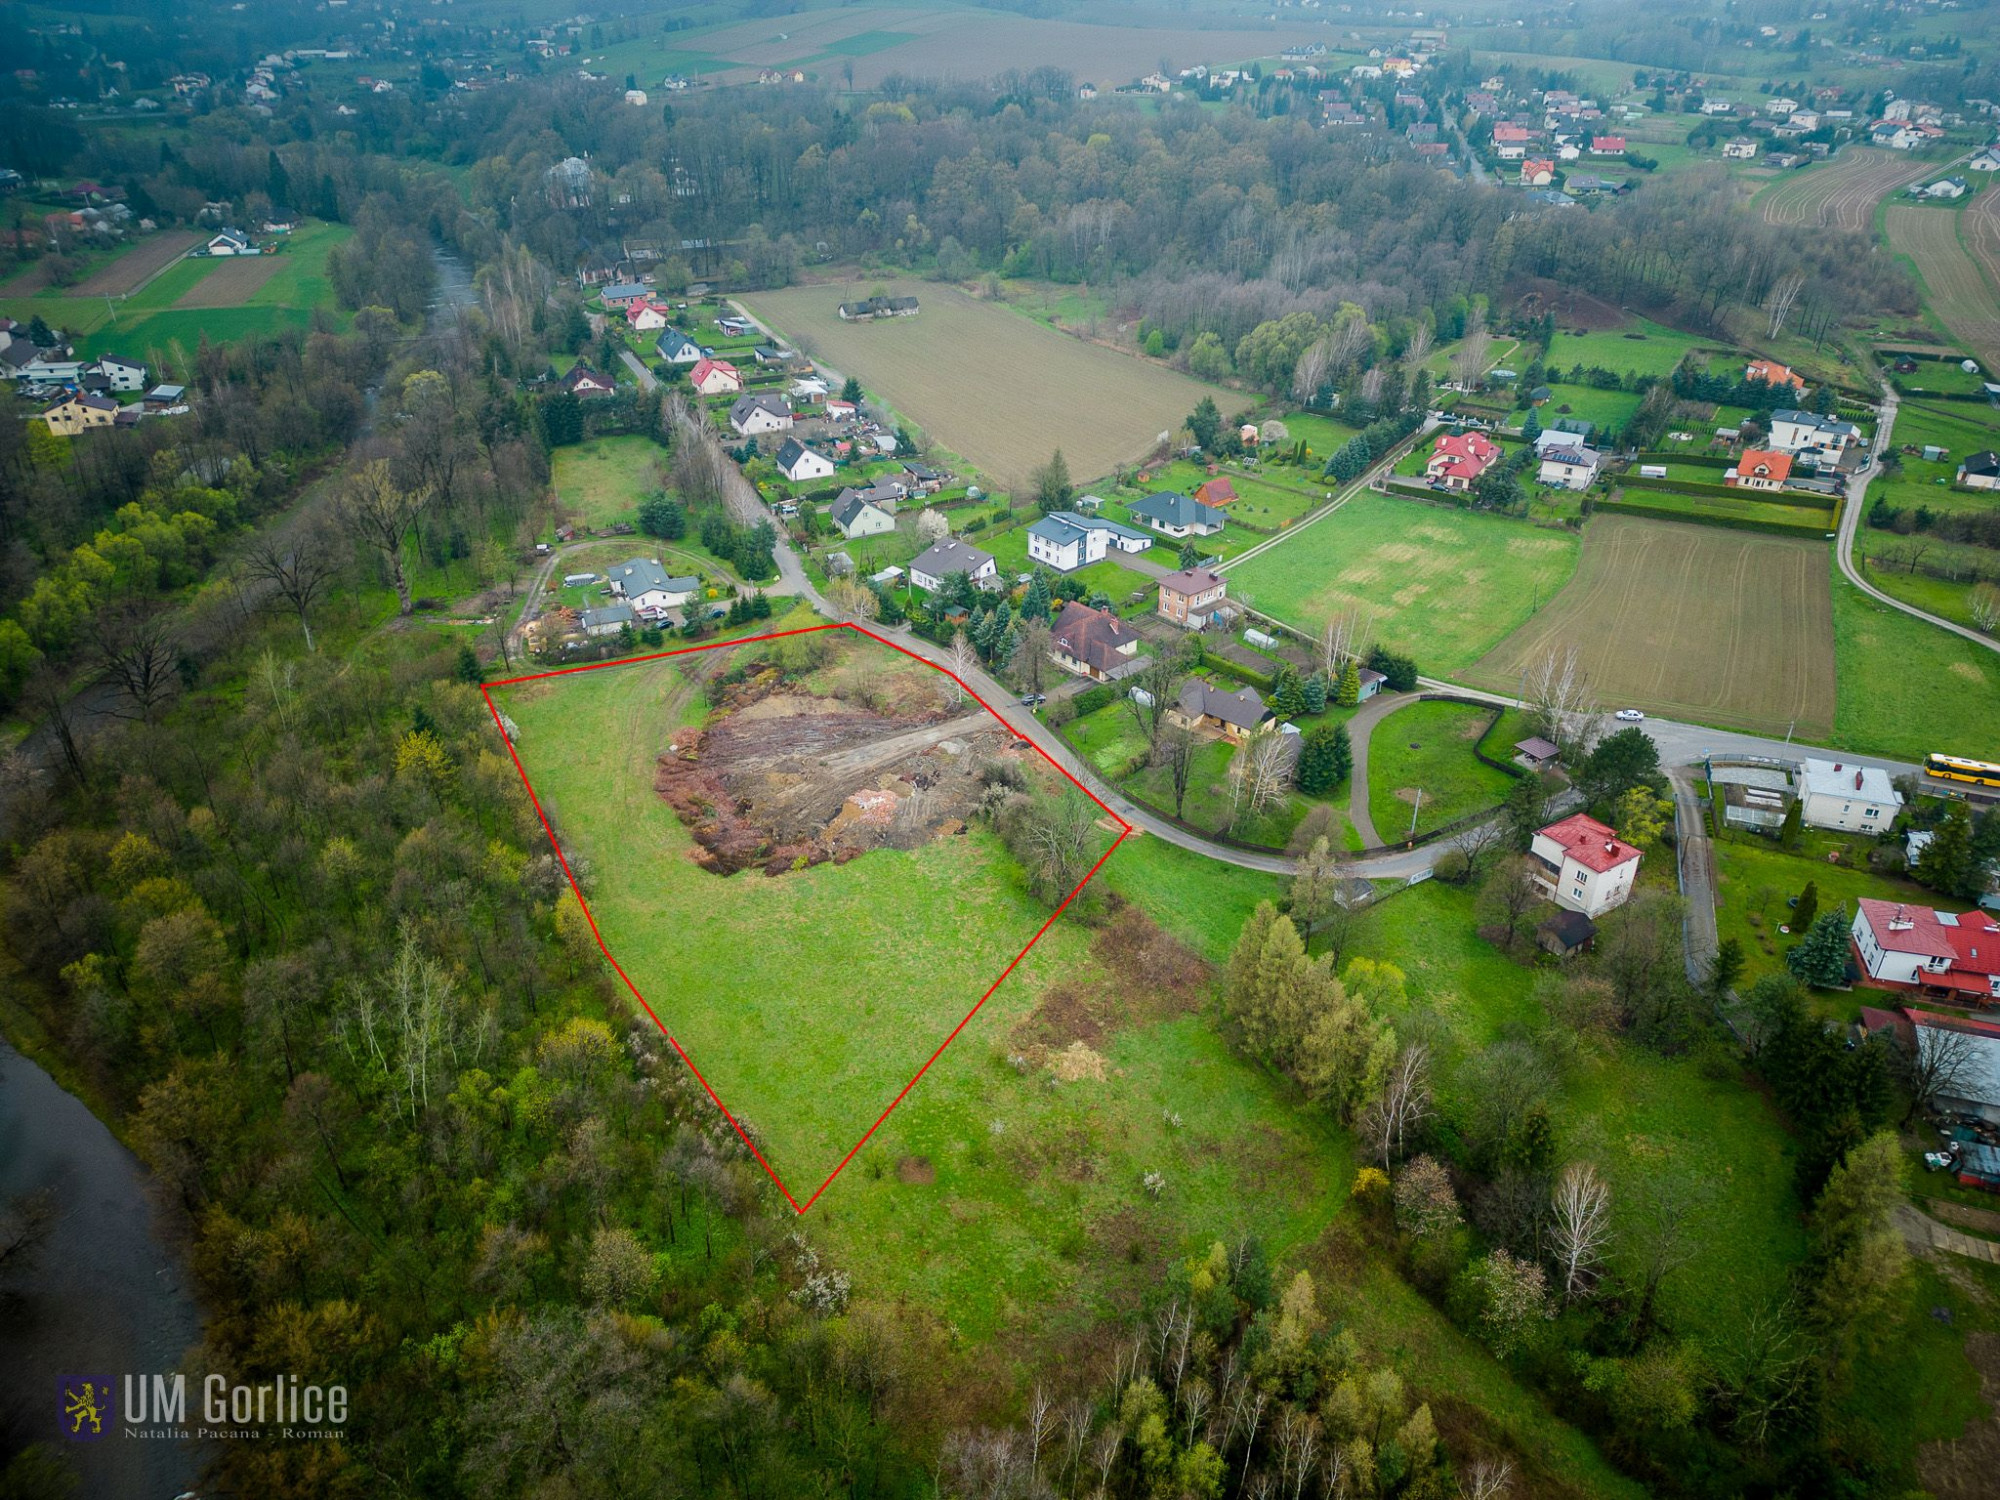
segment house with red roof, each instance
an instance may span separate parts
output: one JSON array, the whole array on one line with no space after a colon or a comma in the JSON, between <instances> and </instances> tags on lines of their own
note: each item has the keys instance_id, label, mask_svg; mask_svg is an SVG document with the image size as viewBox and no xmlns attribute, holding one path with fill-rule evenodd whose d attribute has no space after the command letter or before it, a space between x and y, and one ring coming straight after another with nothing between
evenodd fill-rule
<instances>
[{"instance_id":1,"label":"house with red roof","mask_svg":"<svg viewBox=\"0 0 2000 1500\"><path fill-rule=\"evenodd\" d=\"M657 304L643 299L629 304L625 312L629 326L638 331L658 331L666 328L670 321L669 310L664 304Z\"/></svg>"},{"instance_id":2,"label":"house with red roof","mask_svg":"<svg viewBox=\"0 0 2000 1500\"><path fill-rule=\"evenodd\" d=\"M1206 481L1193 490L1193 498L1199 503L1219 508L1235 503L1240 499L1229 477L1219 476Z\"/></svg>"},{"instance_id":3,"label":"house with red roof","mask_svg":"<svg viewBox=\"0 0 2000 1500\"><path fill-rule=\"evenodd\" d=\"M1530 158L1523 160L1520 170L1520 184L1529 187L1542 187L1552 185L1555 168L1554 160L1543 158Z\"/></svg>"},{"instance_id":4,"label":"house with red roof","mask_svg":"<svg viewBox=\"0 0 2000 1500\"><path fill-rule=\"evenodd\" d=\"M1493 126L1492 139L1496 155L1502 161L1523 159L1532 137L1531 133L1526 127L1513 123L1503 122Z\"/></svg>"},{"instance_id":5,"label":"house with red roof","mask_svg":"<svg viewBox=\"0 0 2000 1500\"><path fill-rule=\"evenodd\" d=\"M1724 474L1726 484L1748 489L1776 491L1782 489L1789 477L1792 463L1791 455L1779 451L1746 448L1740 456L1736 466Z\"/></svg>"},{"instance_id":6,"label":"house with red roof","mask_svg":"<svg viewBox=\"0 0 2000 1500\"><path fill-rule=\"evenodd\" d=\"M1558 905L1593 918L1624 903L1632 893L1642 857L1640 849L1619 839L1611 828L1581 812L1540 829L1534 836L1529 853L1532 876L1544 895Z\"/></svg>"},{"instance_id":7,"label":"house with red roof","mask_svg":"<svg viewBox=\"0 0 2000 1500\"><path fill-rule=\"evenodd\" d=\"M1757 359L1747 364L1745 378L1749 381L1760 381L1766 384L1790 386L1802 392L1806 384L1803 378L1790 368L1771 360Z\"/></svg>"},{"instance_id":8,"label":"house with red roof","mask_svg":"<svg viewBox=\"0 0 2000 1500\"><path fill-rule=\"evenodd\" d=\"M1951 913L1915 904L1861 898L1850 931L1855 954L1866 984L1879 988L1905 990L1966 1005L2000 1004L2000 924L1988 912Z\"/></svg>"},{"instance_id":9,"label":"house with red roof","mask_svg":"<svg viewBox=\"0 0 2000 1500\"><path fill-rule=\"evenodd\" d=\"M1428 480L1437 487L1457 491L1469 490L1475 481L1502 456L1501 448L1481 433L1470 432L1460 435L1444 435L1437 438L1432 455L1426 464L1425 473Z\"/></svg>"},{"instance_id":10,"label":"house with red roof","mask_svg":"<svg viewBox=\"0 0 2000 1500\"><path fill-rule=\"evenodd\" d=\"M1626 138L1621 135L1599 135L1592 138L1589 149L1592 156L1611 157L1623 156L1627 148Z\"/></svg>"},{"instance_id":11,"label":"house with red roof","mask_svg":"<svg viewBox=\"0 0 2000 1500\"><path fill-rule=\"evenodd\" d=\"M735 366L728 361L704 358L693 366L690 375L690 383L696 391L705 396L740 393L743 388L742 376Z\"/></svg>"}]
</instances>

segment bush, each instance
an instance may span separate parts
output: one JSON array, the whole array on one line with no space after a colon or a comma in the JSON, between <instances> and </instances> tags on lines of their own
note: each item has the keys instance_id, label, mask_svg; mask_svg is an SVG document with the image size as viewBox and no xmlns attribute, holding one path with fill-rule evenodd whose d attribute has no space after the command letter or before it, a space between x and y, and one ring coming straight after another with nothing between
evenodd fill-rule
<instances>
[{"instance_id":1,"label":"bush","mask_svg":"<svg viewBox=\"0 0 2000 1500\"><path fill-rule=\"evenodd\" d=\"M1068 701L1072 704L1074 716L1083 716L1109 706L1116 701L1117 693L1112 684L1097 684L1076 695Z\"/></svg>"}]
</instances>

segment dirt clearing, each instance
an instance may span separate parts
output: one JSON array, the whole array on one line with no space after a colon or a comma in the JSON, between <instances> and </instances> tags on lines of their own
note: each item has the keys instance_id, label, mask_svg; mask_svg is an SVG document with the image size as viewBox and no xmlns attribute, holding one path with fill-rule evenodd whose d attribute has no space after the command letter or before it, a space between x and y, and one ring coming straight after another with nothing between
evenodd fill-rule
<instances>
[{"instance_id":1,"label":"dirt clearing","mask_svg":"<svg viewBox=\"0 0 2000 1500\"><path fill-rule=\"evenodd\" d=\"M141 241L133 248L65 292L65 296L92 297L128 295L180 258L199 241L199 236L187 231L160 231Z\"/></svg>"},{"instance_id":2,"label":"dirt clearing","mask_svg":"<svg viewBox=\"0 0 2000 1500\"><path fill-rule=\"evenodd\" d=\"M185 309L230 308L245 305L280 269L280 256L261 255L256 257L232 258L219 265L175 302L175 307Z\"/></svg>"},{"instance_id":3,"label":"dirt clearing","mask_svg":"<svg viewBox=\"0 0 2000 1500\"><path fill-rule=\"evenodd\" d=\"M997 763L1013 763L1015 780L1022 774L1013 735L983 708L924 717L891 717L835 694L818 695L769 669L725 690L724 700L706 728L682 730L658 763L655 788L695 836L694 857L703 867L725 875L757 865L772 876L831 860L838 864L877 848L913 849L938 837L960 834L979 805Z\"/></svg>"}]
</instances>

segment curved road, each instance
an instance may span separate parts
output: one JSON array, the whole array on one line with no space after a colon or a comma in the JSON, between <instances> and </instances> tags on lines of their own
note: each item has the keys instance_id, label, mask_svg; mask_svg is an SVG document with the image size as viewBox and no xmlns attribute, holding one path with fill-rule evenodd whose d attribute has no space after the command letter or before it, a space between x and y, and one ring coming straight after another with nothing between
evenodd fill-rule
<instances>
[{"instance_id":1,"label":"curved road","mask_svg":"<svg viewBox=\"0 0 2000 1500\"><path fill-rule=\"evenodd\" d=\"M1899 402L1893 387L1886 389L1878 413L1877 432L1869 463L1849 480L1847 502L1836 539L1836 557L1843 576L1871 598L1988 649L2000 653L2000 640L1930 613L1894 597L1871 584L1853 562L1853 546L1863 514L1867 485L1881 471L1881 456L1888 447Z\"/></svg>"}]
</instances>

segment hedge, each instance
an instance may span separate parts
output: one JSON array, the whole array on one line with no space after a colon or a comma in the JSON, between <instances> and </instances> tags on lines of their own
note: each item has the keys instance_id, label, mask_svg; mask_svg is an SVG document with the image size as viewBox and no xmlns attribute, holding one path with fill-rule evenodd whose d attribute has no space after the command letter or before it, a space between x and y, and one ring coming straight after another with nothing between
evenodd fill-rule
<instances>
[{"instance_id":1,"label":"hedge","mask_svg":"<svg viewBox=\"0 0 2000 1500\"><path fill-rule=\"evenodd\" d=\"M1212 654L1205 654L1200 666L1202 670L1212 671L1219 675L1228 677L1246 686L1256 688L1261 693L1269 693L1275 689L1275 675L1260 672L1241 665L1232 660Z\"/></svg>"},{"instance_id":2,"label":"hedge","mask_svg":"<svg viewBox=\"0 0 2000 1500\"><path fill-rule=\"evenodd\" d=\"M1101 682L1077 694L1071 700L1078 718L1112 705L1117 699L1117 693L1111 684Z\"/></svg>"},{"instance_id":3,"label":"hedge","mask_svg":"<svg viewBox=\"0 0 2000 1500\"><path fill-rule=\"evenodd\" d=\"M1700 497L1745 500L1791 508L1818 510L1831 510L1833 497L1816 496L1805 492L1775 492L1745 489L1735 486L1708 484L1704 482L1644 477L1633 477L1628 475L1619 481L1621 488L1647 490Z\"/></svg>"},{"instance_id":4,"label":"hedge","mask_svg":"<svg viewBox=\"0 0 2000 1500\"><path fill-rule=\"evenodd\" d=\"M1659 450L1642 450L1637 455L1637 463L1676 463L1688 466L1707 467L1723 470L1733 467L1735 460L1729 457Z\"/></svg>"},{"instance_id":5,"label":"hedge","mask_svg":"<svg viewBox=\"0 0 2000 1500\"><path fill-rule=\"evenodd\" d=\"M1799 525L1673 509L1665 507L1606 500L1598 504L1599 514L1627 514L1793 538L1808 538L1832 529L1830 524Z\"/></svg>"}]
</instances>

